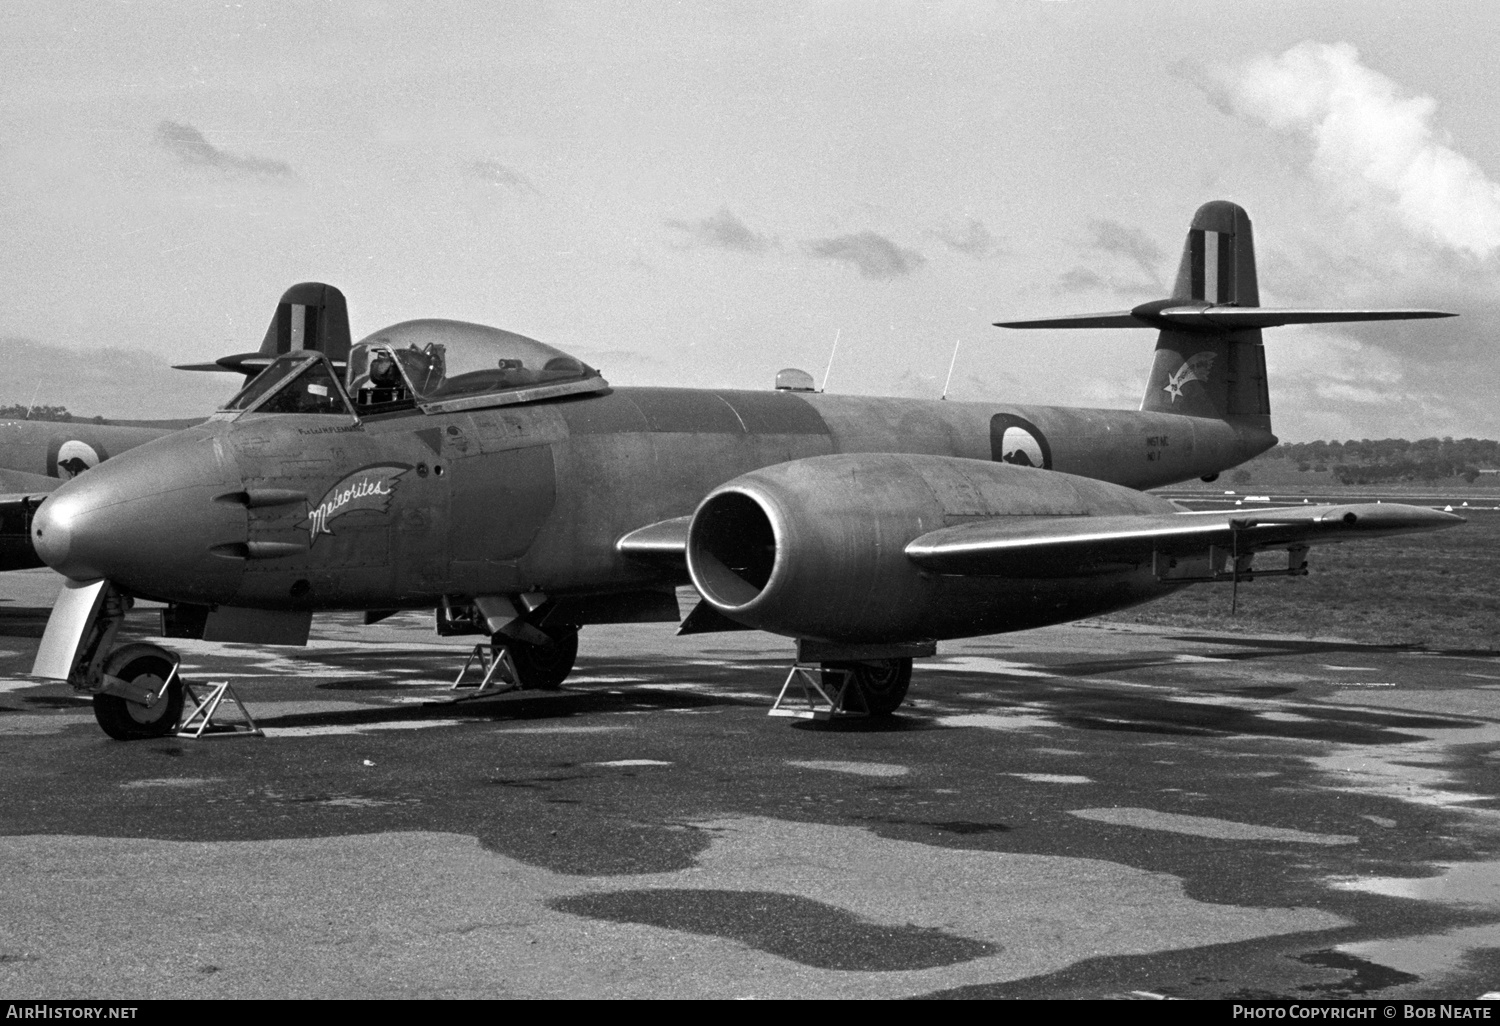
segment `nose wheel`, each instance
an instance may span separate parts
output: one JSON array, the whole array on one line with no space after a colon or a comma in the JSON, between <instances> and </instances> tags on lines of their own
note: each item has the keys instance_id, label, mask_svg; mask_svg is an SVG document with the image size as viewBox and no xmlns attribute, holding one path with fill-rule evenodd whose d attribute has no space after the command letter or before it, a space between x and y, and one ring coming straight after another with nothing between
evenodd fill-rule
<instances>
[{"instance_id":1,"label":"nose wheel","mask_svg":"<svg viewBox=\"0 0 1500 1026\"><path fill-rule=\"evenodd\" d=\"M106 666L106 673L124 682L133 693L147 692L155 697L148 703L132 701L114 694L95 693L92 700L94 714L99 725L110 738L125 741L162 737L173 731L181 717L184 699L183 683L177 675L177 660L164 650L149 646L131 646L134 651L126 653L117 662L113 657Z\"/></svg>"}]
</instances>

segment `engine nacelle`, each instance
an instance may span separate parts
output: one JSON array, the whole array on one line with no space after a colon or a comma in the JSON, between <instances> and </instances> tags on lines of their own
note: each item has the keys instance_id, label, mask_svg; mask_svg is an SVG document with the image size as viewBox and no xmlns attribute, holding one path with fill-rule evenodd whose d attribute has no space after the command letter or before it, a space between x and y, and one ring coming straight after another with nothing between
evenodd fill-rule
<instances>
[{"instance_id":1,"label":"engine nacelle","mask_svg":"<svg viewBox=\"0 0 1500 1026\"><path fill-rule=\"evenodd\" d=\"M1065 516L1160 512L1172 508L1163 501L1126 488L1060 473L1002 463L937 456L886 454L843 454L804 459L760 469L732 480L711 492L694 513L687 544L687 562L695 588L719 612L751 627L792 636L842 642L891 642L988 633L1054 622L1076 613L1107 582L1021 582L941 576L920 571L904 553L908 542L932 530L998 516ZM1123 602L1117 588L1107 603L1109 609L1145 598L1145 593Z\"/></svg>"}]
</instances>

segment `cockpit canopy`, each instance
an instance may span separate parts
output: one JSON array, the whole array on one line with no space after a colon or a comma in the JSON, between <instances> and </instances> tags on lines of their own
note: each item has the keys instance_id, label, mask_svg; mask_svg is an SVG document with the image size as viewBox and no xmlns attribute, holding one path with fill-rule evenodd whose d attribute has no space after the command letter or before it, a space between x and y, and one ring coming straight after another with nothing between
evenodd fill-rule
<instances>
[{"instance_id":1,"label":"cockpit canopy","mask_svg":"<svg viewBox=\"0 0 1500 1026\"><path fill-rule=\"evenodd\" d=\"M361 408L412 399L429 412L515 403L603 389L608 386L598 371L559 350L532 339L495 328L462 322L430 319L402 322L359 341L349 352L347 377L348 391Z\"/></svg>"},{"instance_id":2,"label":"cockpit canopy","mask_svg":"<svg viewBox=\"0 0 1500 1026\"><path fill-rule=\"evenodd\" d=\"M290 353L278 358L224 406L226 411L272 413L349 413L345 392L358 413L377 413L416 406L429 413L505 405L597 391L609 387L598 371L559 350L532 339L498 329L464 322L430 319L402 322L361 340L349 352L344 389L340 388L326 359L316 352Z\"/></svg>"}]
</instances>

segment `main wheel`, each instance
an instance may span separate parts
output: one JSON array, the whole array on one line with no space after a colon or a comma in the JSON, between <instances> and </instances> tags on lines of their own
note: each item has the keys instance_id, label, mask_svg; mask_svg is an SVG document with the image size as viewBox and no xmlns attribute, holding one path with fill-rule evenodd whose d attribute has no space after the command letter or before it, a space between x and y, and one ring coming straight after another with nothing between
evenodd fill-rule
<instances>
[{"instance_id":1,"label":"main wheel","mask_svg":"<svg viewBox=\"0 0 1500 1026\"><path fill-rule=\"evenodd\" d=\"M823 681L826 688L835 689L844 683L844 674L830 671L849 671L848 686L858 690L870 715L882 717L891 715L899 708L908 691L912 673L912 658L823 663ZM846 696L844 707L851 710L858 710L858 702Z\"/></svg>"},{"instance_id":2,"label":"main wheel","mask_svg":"<svg viewBox=\"0 0 1500 1026\"><path fill-rule=\"evenodd\" d=\"M538 645L507 638L495 641L497 659L501 648L508 651L519 675L519 687L528 690L556 690L570 674L576 659L578 644L577 628L571 628L553 635L550 644Z\"/></svg>"},{"instance_id":3,"label":"main wheel","mask_svg":"<svg viewBox=\"0 0 1500 1026\"><path fill-rule=\"evenodd\" d=\"M112 675L135 684L161 691L155 702L147 706L110 694L94 694L93 709L97 721L106 734L115 739L125 741L160 737L172 732L181 717L184 699L184 690L180 678L173 678L170 686L162 691L161 686L171 675L175 663L165 652L157 651L132 657Z\"/></svg>"}]
</instances>

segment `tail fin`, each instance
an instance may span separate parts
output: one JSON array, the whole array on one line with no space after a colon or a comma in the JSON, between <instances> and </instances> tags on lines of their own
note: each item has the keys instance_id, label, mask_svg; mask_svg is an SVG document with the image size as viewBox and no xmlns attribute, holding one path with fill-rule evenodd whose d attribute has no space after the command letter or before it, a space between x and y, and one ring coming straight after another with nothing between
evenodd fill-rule
<instances>
[{"instance_id":1,"label":"tail fin","mask_svg":"<svg viewBox=\"0 0 1500 1026\"><path fill-rule=\"evenodd\" d=\"M1172 296L1125 311L996 323L996 327L1025 328L1139 327L1160 329L1155 358L1141 407L1142 411L1175 413L1190 416L1247 421L1249 426L1270 430L1270 412L1261 329L1286 324L1432 318L1454 316L1440 311L1410 309L1354 310L1260 308L1251 221L1241 206L1225 201L1214 201L1200 206L1191 223Z\"/></svg>"},{"instance_id":2,"label":"tail fin","mask_svg":"<svg viewBox=\"0 0 1500 1026\"><path fill-rule=\"evenodd\" d=\"M174 369L202 371L231 371L254 376L278 356L295 350L314 350L324 352L337 369L342 369L352 343L345 298L337 287L315 282L306 282L292 286L283 294L258 352L225 356L210 364L182 365Z\"/></svg>"},{"instance_id":3,"label":"tail fin","mask_svg":"<svg viewBox=\"0 0 1500 1026\"><path fill-rule=\"evenodd\" d=\"M1251 418L1255 427L1270 431L1270 410L1262 335L1259 326L1240 329L1162 327L1140 409L1220 419ZM1246 310L1260 307L1251 221L1242 207L1224 200L1206 203L1196 212L1187 235L1172 296L1165 305L1207 304Z\"/></svg>"}]
</instances>

